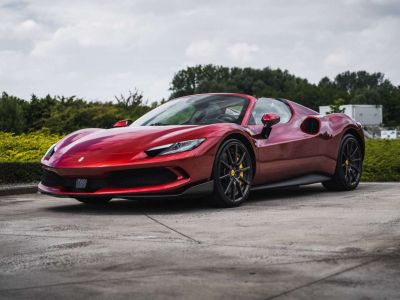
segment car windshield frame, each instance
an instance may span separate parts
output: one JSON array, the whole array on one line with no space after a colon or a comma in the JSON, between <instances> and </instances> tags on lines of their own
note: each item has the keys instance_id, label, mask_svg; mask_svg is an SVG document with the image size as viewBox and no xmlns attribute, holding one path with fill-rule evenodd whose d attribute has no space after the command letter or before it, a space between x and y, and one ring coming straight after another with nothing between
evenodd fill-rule
<instances>
[{"instance_id":1,"label":"car windshield frame","mask_svg":"<svg viewBox=\"0 0 400 300\"><path fill-rule=\"evenodd\" d=\"M156 126L197 125L199 126L220 123L232 123L241 125L248 109L250 101L246 97L237 95L215 94L203 94L197 95L187 96L171 100L155 108L133 122L130 126L134 127L139 126Z\"/></svg>"}]
</instances>

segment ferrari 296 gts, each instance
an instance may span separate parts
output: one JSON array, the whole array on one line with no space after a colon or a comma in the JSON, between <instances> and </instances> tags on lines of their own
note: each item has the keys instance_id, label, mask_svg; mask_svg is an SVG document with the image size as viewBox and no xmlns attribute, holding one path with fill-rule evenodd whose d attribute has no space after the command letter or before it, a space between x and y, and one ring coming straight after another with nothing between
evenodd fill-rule
<instances>
[{"instance_id":1,"label":"ferrari 296 gts","mask_svg":"<svg viewBox=\"0 0 400 300\"><path fill-rule=\"evenodd\" d=\"M39 186L40 192L61 197L71 197L85 203L94 204L106 203L113 198L177 197L208 196L216 204L223 207L238 206L246 200L252 190L302 185L321 182L326 189L343 191L355 189L360 181L364 151L364 137L361 125L342 113L323 115L294 102L285 99L259 98L242 94L224 93L187 96L166 102L131 123L127 120L119 121L110 129L91 128L79 130L68 135L52 146L42 158L43 176Z\"/></svg>"}]
</instances>

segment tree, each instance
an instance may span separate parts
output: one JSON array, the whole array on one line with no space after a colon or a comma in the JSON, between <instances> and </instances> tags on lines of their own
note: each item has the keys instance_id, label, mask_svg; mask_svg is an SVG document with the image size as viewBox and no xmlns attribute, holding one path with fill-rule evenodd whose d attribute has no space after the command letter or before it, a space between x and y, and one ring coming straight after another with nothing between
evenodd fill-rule
<instances>
[{"instance_id":1,"label":"tree","mask_svg":"<svg viewBox=\"0 0 400 300\"><path fill-rule=\"evenodd\" d=\"M3 92L0 101L0 130L10 132L21 133L25 129L24 108L24 101L13 96L9 96L7 93Z\"/></svg>"},{"instance_id":2,"label":"tree","mask_svg":"<svg viewBox=\"0 0 400 300\"><path fill-rule=\"evenodd\" d=\"M119 96L114 96L117 102L117 105L126 109L130 110L135 108L138 106L142 105L143 99L143 97L142 92L135 88L134 91L135 92L129 91L129 95L126 97L122 94L118 97Z\"/></svg>"},{"instance_id":3,"label":"tree","mask_svg":"<svg viewBox=\"0 0 400 300\"><path fill-rule=\"evenodd\" d=\"M339 107L344 104L362 104L383 105L383 121L386 126L400 126L400 87L394 85L380 73L369 73L365 71L352 72L348 71L339 74L332 79L324 77L316 84L310 83L305 79L291 74L286 70L267 68L260 69L218 66L209 64L189 67L178 71L172 79L169 99L197 93L216 92L233 92L249 94L258 97L273 97L290 99L318 111L319 105L330 105L333 112L343 111ZM74 96L69 97L48 95L42 98L32 95L28 101L3 93L0 98L0 130L19 133L39 130L47 127L51 132L65 134L80 128L91 127L110 128L112 124L121 119L136 119L151 109L156 107L158 103L154 102L149 105L144 99L142 92L136 88L127 95L115 96L116 102L100 102L90 101ZM161 104L168 100L162 99Z\"/></svg>"},{"instance_id":4,"label":"tree","mask_svg":"<svg viewBox=\"0 0 400 300\"><path fill-rule=\"evenodd\" d=\"M199 65L178 71L173 77L170 88L171 92L170 99L191 94L211 92L236 92L248 94L258 97L273 97L290 99L318 111L318 106L334 104L334 111L340 111L339 106L334 101L340 98L339 103L383 105L383 121L388 126L395 126L400 124L400 87L394 85L384 77L384 73L369 73L365 71L352 72L348 71L339 74L332 80L324 76L317 85L309 82L305 79L292 75L286 70L266 68L262 69L227 67L211 65Z\"/></svg>"},{"instance_id":5,"label":"tree","mask_svg":"<svg viewBox=\"0 0 400 300\"><path fill-rule=\"evenodd\" d=\"M57 99L48 95L43 98L38 98L36 95L32 94L30 102L26 102L26 106L25 115L26 123L28 127L27 130L32 131L40 130L44 125L46 121L51 115L52 111L57 104ZM73 98L69 100L73 101L75 97L70 97Z\"/></svg>"},{"instance_id":6,"label":"tree","mask_svg":"<svg viewBox=\"0 0 400 300\"><path fill-rule=\"evenodd\" d=\"M330 110L330 113L344 113L345 109L340 107L345 104L345 100L341 98L337 98L339 99L335 99L331 105L329 106Z\"/></svg>"},{"instance_id":7,"label":"tree","mask_svg":"<svg viewBox=\"0 0 400 300\"><path fill-rule=\"evenodd\" d=\"M189 67L176 73L172 80L170 89L172 92L169 99L197 93L216 92L235 92L248 94L260 97L279 97L290 98L301 102L305 105L315 108L319 104L318 89L316 85L311 84L305 79L299 78L292 75L286 70L263 68L265 69L242 68L235 67L231 68L221 66L209 65L198 65L193 67Z\"/></svg>"}]
</instances>

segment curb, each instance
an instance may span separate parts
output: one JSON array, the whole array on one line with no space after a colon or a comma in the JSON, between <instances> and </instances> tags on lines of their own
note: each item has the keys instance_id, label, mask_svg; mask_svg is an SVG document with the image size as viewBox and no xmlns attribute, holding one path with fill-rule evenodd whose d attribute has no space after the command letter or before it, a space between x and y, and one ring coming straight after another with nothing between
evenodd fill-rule
<instances>
[{"instance_id":1,"label":"curb","mask_svg":"<svg viewBox=\"0 0 400 300\"><path fill-rule=\"evenodd\" d=\"M28 184L8 185L0 185L0 196L13 195L23 194L36 193L38 190L37 183L28 183Z\"/></svg>"}]
</instances>

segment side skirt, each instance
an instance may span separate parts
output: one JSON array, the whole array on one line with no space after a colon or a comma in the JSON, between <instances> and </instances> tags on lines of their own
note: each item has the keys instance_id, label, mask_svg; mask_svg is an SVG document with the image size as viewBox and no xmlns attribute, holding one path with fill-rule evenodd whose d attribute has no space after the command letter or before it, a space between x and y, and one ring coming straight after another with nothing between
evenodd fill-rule
<instances>
[{"instance_id":1,"label":"side skirt","mask_svg":"<svg viewBox=\"0 0 400 300\"><path fill-rule=\"evenodd\" d=\"M303 176L294 178L287 180L271 183L255 186L252 187L251 190L254 191L266 189L280 188L284 187L288 187L304 185L310 184L317 183L330 180L332 178L331 177L319 174L309 174Z\"/></svg>"}]
</instances>

